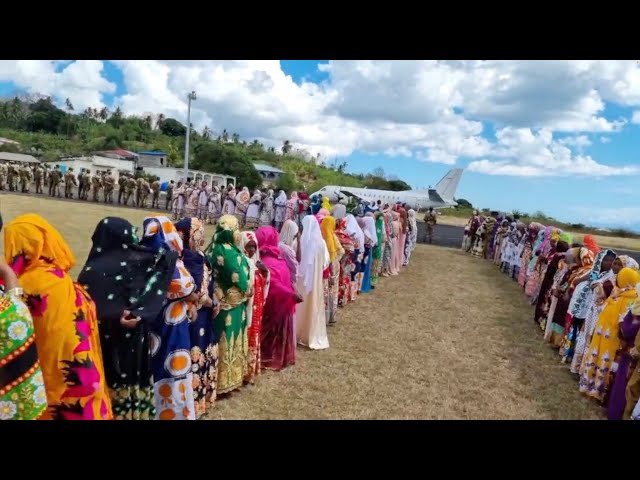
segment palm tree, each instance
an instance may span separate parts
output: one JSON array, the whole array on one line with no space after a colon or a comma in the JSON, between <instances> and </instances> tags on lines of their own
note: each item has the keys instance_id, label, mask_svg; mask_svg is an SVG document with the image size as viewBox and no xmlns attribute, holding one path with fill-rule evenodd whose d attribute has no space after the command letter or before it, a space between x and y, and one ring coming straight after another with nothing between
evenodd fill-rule
<instances>
[{"instance_id":1,"label":"palm tree","mask_svg":"<svg viewBox=\"0 0 640 480\"><path fill-rule=\"evenodd\" d=\"M292 150L292 146L289 140L285 140L281 149L282 151L283 156L286 156Z\"/></svg>"},{"instance_id":2,"label":"palm tree","mask_svg":"<svg viewBox=\"0 0 640 480\"><path fill-rule=\"evenodd\" d=\"M211 136L213 132L212 131L208 126L205 126L202 133L202 138L208 140Z\"/></svg>"},{"instance_id":3,"label":"palm tree","mask_svg":"<svg viewBox=\"0 0 640 480\"><path fill-rule=\"evenodd\" d=\"M229 135L225 128L222 134L222 139L223 143L227 143L229 140Z\"/></svg>"},{"instance_id":4,"label":"palm tree","mask_svg":"<svg viewBox=\"0 0 640 480\"><path fill-rule=\"evenodd\" d=\"M65 103L66 108L68 112L67 123L67 137L71 136L70 135L70 131L72 120L72 113L74 110L73 104L71 102L69 98L66 98Z\"/></svg>"},{"instance_id":5,"label":"palm tree","mask_svg":"<svg viewBox=\"0 0 640 480\"><path fill-rule=\"evenodd\" d=\"M109 117L109 112L110 114L108 107L104 106L100 111L98 116L102 121L106 121Z\"/></svg>"},{"instance_id":6,"label":"palm tree","mask_svg":"<svg viewBox=\"0 0 640 480\"><path fill-rule=\"evenodd\" d=\"M143 123L144 127L149 130L151 130L153 126L153 120L151 116L152 115L148 115L144 118Z\"/></svg>"}]
</instances>

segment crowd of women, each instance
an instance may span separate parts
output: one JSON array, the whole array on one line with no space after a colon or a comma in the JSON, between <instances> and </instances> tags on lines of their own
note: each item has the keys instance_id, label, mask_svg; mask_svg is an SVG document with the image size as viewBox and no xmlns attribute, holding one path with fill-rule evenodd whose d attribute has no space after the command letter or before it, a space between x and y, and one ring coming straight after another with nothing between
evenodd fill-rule
<instances>
[{"instance_id":1,"label":"crowd of women","mask_svg":"<svg viewBox=\"0 0 640 480\"><path fill-rule=\"evenodd\" d=\"M0 419L106 420L111 419L197 419L220 399L256 381L262 369L280 370L295 364L298 343L312 350L329 348L328 326L339 322L339 309L372 291L380 276L397 275L409 262L417 234L414 212L399 205L348 215L343 204L332 206L323 198L317 208L302 211L291 207L295 194L281 202L282 193L273 202L274 210L242 210L238 204L215 220L216 228L210 243L205 238L204 221L190 215L173 222L163 215L147 216L140 231L125 219L110 216L98 222L92 237L92 248L76 282L69 274L76 261L61 233L35 213L17 217L4 226L4 260L0 260L0 274L4 286L0 297Z\"/></svg>"},{"instance_id":2,"label":"crowd of women","mask_svg":"<svg viewBox=\"0 0 640 480\"><path fill-rule=\"evenodd\" d=\"M533 319L543 333L544 340L559 352L559 360L576 376L579 392L605 406L609 420L640 419L640 300L640 267L634 259L600 247L593 236L585 235L582 243L574 242L572 235L557 228L534 223L526 224L515 218L499 215L496 211L484 218L476 210L466 226L462 249L477 257L490 260L521 286L535 308Z\"/></svg>"}]
</instances>

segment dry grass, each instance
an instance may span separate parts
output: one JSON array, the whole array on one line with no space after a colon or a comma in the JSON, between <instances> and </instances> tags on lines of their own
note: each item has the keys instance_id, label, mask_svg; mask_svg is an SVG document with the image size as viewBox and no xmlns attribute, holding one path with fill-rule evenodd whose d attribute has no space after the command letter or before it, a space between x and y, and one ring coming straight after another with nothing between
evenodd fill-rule
<instances>
[{"instance_id":1,"label":"dry grass","mask_svg":"<svg viewBox=\"0 0 640 480\"><path fill-rule=\"evenodd\" d=\"M419 245L414 254L412 265L399 277L385 279L374 294L367 295L340 312L338 324L330 329L331 349L312 352L300 348L297 365L282 372L262 374L255 387L249 387L225 400L220 401L207 417L214 419L599 419L599 409L578 394L576 382L559 362L558 355L544 344L531 319L532 313L519 288L490 265L449 249ZM75 253L78 263L73 273L77 273L90 249L90 237L97 222L106 215L118 215L139 226L148 212L100 205L36 199L10 195L2 195L2 212L5 222L23 213L38 212L59 229Z\"/></svg>"},{"instance_id":2,"label":"dry grass","mask_svg":"<svg viewBox=\"0 0 640 480\"><path fill-rule=\"evenodd\" d=\"M497 272L490 264L475 260L454 250L420 245L415 251L412 265L399 277L385 279L375 294L367 295L340 312L338 324L330 329L331 349L315 353L300 348L297 365L283 372L264 374L255 386L234 395L231 399L220 401L208 417L212 419L593 419L599 418L599 408L579 395L576 382L565 367L560 365L558 354L544 344L532 320L532 313L517 285Z\"/></svg>"},{"instance_id":3,"label":"dry grass","mask_svg":"<svg viewBox=\"0 0 640 480\"><path fill-rule=\"evenodd\" d=\"M118 216L129 220L132 224L141 228L143 219L153 213L152 211L107 206L90 202L72 202L61 200L55 200L44 197L29 197L17 195L5 194L1 197L0 211L5 224L17 216L29 213L36 213L40 215L59 230L69 244L76 258L76 265L70 273L76 278L87 257L91 247L91 237L98 222L106 216ZM208 227L207 233L210 238L213 232L213 227ZM156 213L167 215L167 211L160 211ZM0 245L3 249L3 240L0 239Z\"/></svg>"}]
</instances>

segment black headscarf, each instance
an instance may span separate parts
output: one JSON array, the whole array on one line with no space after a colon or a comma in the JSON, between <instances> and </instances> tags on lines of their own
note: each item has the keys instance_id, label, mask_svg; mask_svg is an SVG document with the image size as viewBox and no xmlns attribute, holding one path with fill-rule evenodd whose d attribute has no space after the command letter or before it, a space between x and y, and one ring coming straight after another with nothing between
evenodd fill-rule
<instances>
[{"instance_id":1,"label":"black headscarf","mask_svg":"<svg viewBox=\"0 0 640 480\"><path fill-rule=\"evenodd\" d=\"M166 293L174 271L177 258L176 253L162 249L156 253L151 249L140 245L135 234L135 228L127 220L116 217L108 217L99 222L92 237L93 246L83 269L78 278L78 282L87 287L92 298L96 304L98 316L101 323L118 322L124 309L130 310L134 316L139 316L145 321L154 321L162 310L166 297Z\"/></svg>"}]
</instances>

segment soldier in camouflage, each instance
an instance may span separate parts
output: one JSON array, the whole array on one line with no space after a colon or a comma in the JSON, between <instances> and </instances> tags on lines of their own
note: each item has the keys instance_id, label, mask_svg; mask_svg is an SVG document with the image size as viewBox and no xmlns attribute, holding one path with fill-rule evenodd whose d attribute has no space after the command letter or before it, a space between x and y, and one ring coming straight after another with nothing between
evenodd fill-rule
<instances>
[{"instance_id":1,"label":"soldier in camouflage","mask_svg":"<svg viewBox=\"0 0 640 480\"><path fill-rule=\"evenodd\" d=\"M113 203L113 193L115 182L115 180L111 172L112 171L107 171L103 179L104 189L104 202L111 204Z\"/></svg>"},{"instance_id":2,"label":"soldier in camouflage","mask_svg":"<svg viewBox=\"0 0 640 480\"><path fill-rule=\"evenodd\" d=\"M155 177L154 180L151 185L152 197L152 203L151 208L160 208L159 205L160 186L160 182L158 177Z\"/></svg>"}]
</instances>

